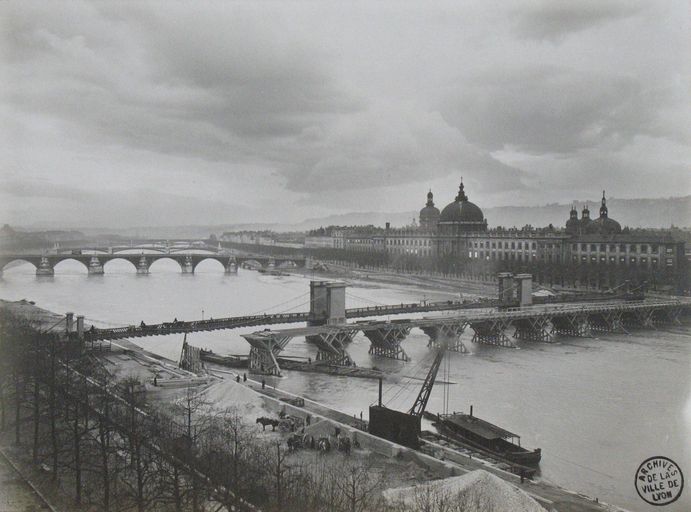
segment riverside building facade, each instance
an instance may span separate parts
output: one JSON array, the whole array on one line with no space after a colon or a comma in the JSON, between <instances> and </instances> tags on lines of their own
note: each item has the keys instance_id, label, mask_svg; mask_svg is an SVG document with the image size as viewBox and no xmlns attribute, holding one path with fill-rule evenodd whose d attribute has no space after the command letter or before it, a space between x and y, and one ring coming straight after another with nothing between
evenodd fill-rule
<instances>
[{"instance_id":1,"label":"riverside building facade","mask_svg":"<svg viewBox=\"0 0 691 512\"><path fill-rule=\"evenodd\" d=\"M499 228L490 229L480 207L470 201L461 181L457 197L440 211L435 207L431 190L427 195L427 201L419 215L419 224L396 229L387 226L382 236L374 237L351 233L349 237L357 238L358 251L386 251L390 265L404 269L434 270L447 273L491 279L499 271L529 272L535 276L536 281L545 285L597 289L615 289L628 281L634 286L643 285L658 289L684 291L688 281L684 242L675 240L669 232L622 228L619 222L609 216L604 190L598 218L592 219L588 207L583 208L580 218L574 205L563 228L549 227Z\"/></svg>"}]
</instances>

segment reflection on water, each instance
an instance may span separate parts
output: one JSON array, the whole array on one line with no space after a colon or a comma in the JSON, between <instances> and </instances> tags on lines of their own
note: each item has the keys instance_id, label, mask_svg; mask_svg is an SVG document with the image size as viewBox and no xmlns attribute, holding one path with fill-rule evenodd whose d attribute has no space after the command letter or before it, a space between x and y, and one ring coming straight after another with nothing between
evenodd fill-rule
<instances>
[{"instance_id":1,"label":"reflection on water","mask_svg":"<svg viewBox=\"0 0 691 512\"><path fill-rule=\"evenodd\" d=\"M518 350L472 345L467 332L463 338L473 354L448 354L448 376L442 367L439 378L450 381L450 409L467 411L472 403L476 414L521 435L524 446L543 448L542 477L564 486L633 510L655 510L638 499L632 480L639 463L653 455L669 456L691 476L691 407L686 404L691 386L691 330L678 327L655 331L637 331L630 335L614 335L591 339L564 339L555 345L522 343ZM224 276L221 264L210 259L200 264L194 275L182 275L178 264L171 260L156 261L149 276L137 276L130 262L116 260L106 264L104 276L87 276L85 267L72 260L58 264L53 278L35 278L33 267L25 263L6 270L0 282L0 298L35 300L39 306L58 312L74 311L101 325L120 325L227 316L265 312L307 311L309 299L308 279L295 276L269 276L241 269L237 276ZM391 407L407 410L412 404L422 381L409 381L405 376L424 376L430 360L426 336L415 328L403 344L412 361L406 363L369 356L369 340L358 334L348 350L359 366L376 366L391 372L383 398ZM269 383L332 405L352 414L367 413L367 406L377 398L376 381L288 371L283 379L269 379ZM354 283L348 290L347 307L448 298L446 294L407 288L375 287ZM239 336L252 328L188 335L188 342L223 353L248 354L248 344ZM146 348L175 360L179 357L182 335L134 340ZM314 358L315 348L296 338L288 346L284 354ZM427 410L442 411L443 386L435 386ZM680 500L665 510L691 510L691 491L686 491Z\"/></svg>"}]
</instances>

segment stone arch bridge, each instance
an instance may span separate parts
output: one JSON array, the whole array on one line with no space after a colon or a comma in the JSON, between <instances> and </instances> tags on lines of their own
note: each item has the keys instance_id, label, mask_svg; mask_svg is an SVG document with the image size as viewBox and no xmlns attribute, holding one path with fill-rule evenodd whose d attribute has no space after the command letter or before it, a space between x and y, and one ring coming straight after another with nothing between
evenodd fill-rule
<instances>
[{"instance_id":1,"label":"stone arch bridge","mask_svg":"<svg viewBox=\"0 0 691 512\"><path fill-rule=\"evenodd\" d=\"M284 267L304 267L306 263L305 258L275 257L258 256L254 255L243 256L206 253L129 254L116 253L112 254L14 254L0 255L0 275L9 263L22 261L27 262L36 267L36 276L53 276L55 265L66 260L74 260L83 264L87 269L90 275L104 274L104 265L110 261L117 260L124 260L129 262L135 267L137 274L148 274L152 264L158 260L165 259L176 261L180 266L182 273L194 273L196 268L201 262L209 259L218 261L224 268L226 274L236 274L238 266L257 269L268 269Z\"/></svg>"}]
</instances>

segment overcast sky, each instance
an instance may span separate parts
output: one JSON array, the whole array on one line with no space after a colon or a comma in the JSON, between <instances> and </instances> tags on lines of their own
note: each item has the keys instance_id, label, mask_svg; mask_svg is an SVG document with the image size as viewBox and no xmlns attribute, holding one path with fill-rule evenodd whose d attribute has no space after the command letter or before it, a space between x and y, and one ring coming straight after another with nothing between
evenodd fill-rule
<instances>
[{"instance_id":1,"label":"overcast sky","mask_svg":"<svg viewBox=\"0 0 691 512\"><path fill-rule=\"evenodd\" d=\"M305 2L26 2L0 3L0 115L0 222L26 225L44 221L84 227L283 221L351 211L403 211L421 208L431 187L438 207L452 201L462 175L470 200L481 206L544 204L599 197L603 188L614 197L664 197L691 194L691 49L689 3L684 0L637 1L633 0L415 2Z\"/></svg>"}]
</instances>

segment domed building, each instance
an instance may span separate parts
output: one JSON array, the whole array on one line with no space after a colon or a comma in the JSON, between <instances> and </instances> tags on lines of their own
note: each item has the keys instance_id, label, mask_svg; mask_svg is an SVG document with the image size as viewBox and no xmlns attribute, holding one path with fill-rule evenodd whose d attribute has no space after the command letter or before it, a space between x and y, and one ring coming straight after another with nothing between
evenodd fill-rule
<instances>
[{"instance_id":1,"label":"domed building","mask_svg":"<svg viewBox=\"0 0 691 512\"><path fill-rule=\"evenodd\" d=\"M464 190L464 183L461 181L459 192L454 201L446 206L441 213L438 224L438 230L441 235L455 235L460 233L475 232L483 232L487 231L487 222L480 208L469 200Z\"/></svg>"},{"instance_id":2,"label":"domed building","mask_svg":"<svg viewBox=\"0 0 691 512\"><path fill-rule=\"evenodd\" d=\"M440 217L440 210L434 206L432 190L430 190L427 195L427 202L425 207L420 211L419 218L419 224L421 229L428 230L436 230Z\"/></svg>"},{"instance_id":3,"label":"domed building","mask_svg":"<svg viewBox=\"0 0 691 512\"><path fill-rule=\"evenodd\" d=\"M572 205L572 209L570 211L570 216L566 223L566 232L570 234L578 234L579 230L580 223L578 219L578 213L576 209L575 205Z\"/></svg>"},{"instance_id":4,"label":"domed building","mask_svg":"<svg viewBox=\"0 0 691 512\"><path fill-rule=\"evenodd\" d=\"M599 218L594 221L593 222L594 231L600 234L608 235L609 234L617 234L621 233L621 225L615 220L608 217L608 210L606 204L605 192L603 189L603 194Z\"/></svg>"},{"instance_id":5,"label":"domed building","mask_svg":"<svg viewBox=\"0 0 691 512\"><path fill-rule=\"evenodd\" d=\"M583 207L581 218L579 222L579 234L588 234L594 232L594 225L592 220L590 217L590 212L588 208L587 204Z\"/></svg>"}]
</instances>

